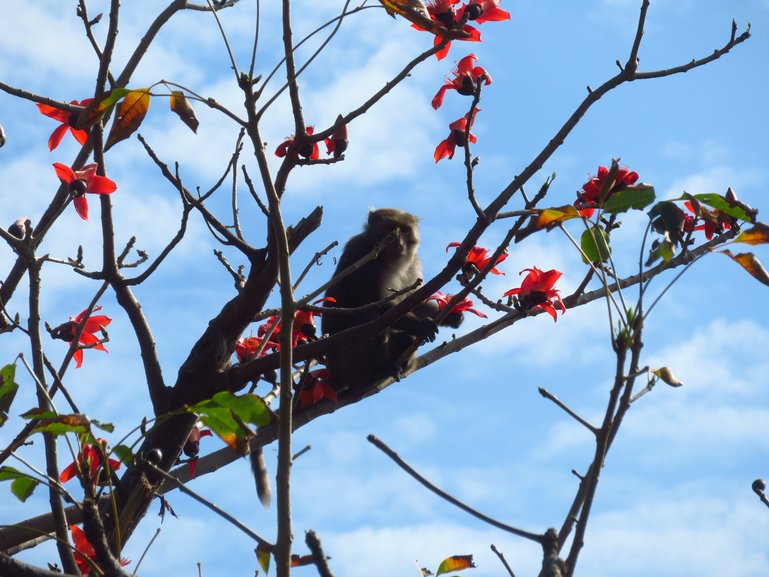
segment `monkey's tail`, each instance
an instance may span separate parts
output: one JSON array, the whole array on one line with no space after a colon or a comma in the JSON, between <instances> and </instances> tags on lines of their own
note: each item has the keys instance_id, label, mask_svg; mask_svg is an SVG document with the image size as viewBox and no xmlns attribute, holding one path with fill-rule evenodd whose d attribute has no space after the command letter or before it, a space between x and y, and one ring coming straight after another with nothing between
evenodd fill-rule
<instances>
[{"instance_id":1,"label":"monkey's tail","mask_svg":"<svg viewBox=\"0 0 769 577\"><path fill-rule=\"evenodd\" d=\"M262 449L260 446L249 453L249 458L255 482L257 494L260 501L265 508L268 508L271 500L271 489Z\"/></svg>"}]
</instances>

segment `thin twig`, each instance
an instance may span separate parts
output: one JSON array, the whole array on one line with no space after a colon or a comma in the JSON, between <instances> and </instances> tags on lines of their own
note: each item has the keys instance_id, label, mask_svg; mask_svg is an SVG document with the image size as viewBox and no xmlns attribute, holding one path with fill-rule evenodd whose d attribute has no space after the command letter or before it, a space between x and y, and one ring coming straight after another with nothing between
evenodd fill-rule
<instances>
[{"instance_id":1,"label":"thin twig","mask_svg":"<svg viewBox=\"0 0 769 577\"><path fill-rule=\"evenodd\" d=\"M271 551L274 545L260 536L237 519L211 502L190 489L185 485L175 476L165 471L161 468L150 462L145 460L144 464L149 467L155 472L174 484L174 486L184 493L200 503L235 526L259 544L267 548Z\"/></svg>"},{"instance_id":2,"label":"thin twig","mask_svg":"<svg viewBox=\"0 0 769 577\"><path fill-rule=\"evenodd\" d=\"M539 393L545 398L551 401L589 430L595 435L597 435L599 431L597 428L578 415L555 396L544 388L540 386L538 388Z\"/></svg>"},{"instance_id":3,"label":"thin twig","mask_svg":"<svg viewBox=\"0 0 769 577\"><path fill-rule=\"evenodd\" d=\"M533 533L510 526L485 515L466 505L431 483L405 462L402 458L379 439L370 433L366 439L379 449L395 462L401 468L428 489L454 505L475 517L493 526L505 531L541 544L544 539L543 535Z\"/></svg>"}]
</instances>

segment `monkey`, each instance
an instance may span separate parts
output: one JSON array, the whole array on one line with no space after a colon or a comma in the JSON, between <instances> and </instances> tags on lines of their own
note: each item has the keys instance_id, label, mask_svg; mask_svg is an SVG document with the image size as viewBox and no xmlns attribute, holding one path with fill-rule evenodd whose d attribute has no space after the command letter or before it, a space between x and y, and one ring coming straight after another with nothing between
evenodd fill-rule
<instances>
[{"instance_id":1,"label":"monkey","mask_svg":"<svg viewBox=\"0 0 769 577\"><path fill-rule=\"evenodd\" d=\"M336 269L335 276L368 254L389 235L395 234L396 238L382 249L376 258L329 287L326 293L325 307L355 308L379 302L417 283L422 277L422 265L417 253L420 243L418 217L394 207L370 211L363 232L353 237L346 243ZM330 374L330 381L337 390L359 390L386 376L398 377L415 369L416 353L412 353L403 366L396 366L396 360L418 338L433 342L439 328L434 320L439 310L437 304L427 300L402 317L378 335L339 347L326 353L326 364ZM359 313L322 314L322 333L331 335L376 319L402 301L409 293L398 295L375 307ZM450 313L440 324L457 328L463 319L462 313Z\"/></svg>"}]
</instances>

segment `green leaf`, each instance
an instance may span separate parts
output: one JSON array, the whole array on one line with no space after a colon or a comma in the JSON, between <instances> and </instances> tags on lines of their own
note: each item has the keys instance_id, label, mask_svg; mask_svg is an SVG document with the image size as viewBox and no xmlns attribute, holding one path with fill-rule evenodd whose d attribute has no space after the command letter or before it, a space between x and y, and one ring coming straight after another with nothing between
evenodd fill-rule
<instances>
[{"instance_id":1,"label":"green leaf","mask_svg":"<svg viewBox=\"0 0 769 577\"><path fill-rule=\"evenodd\" d=\"M630 186L611 195L604 204L603 209L605 213L615 214L624 213L631 209L640 210L652 203L655 199L655 190L653 186L648 184L640 184L635 186Z\"/></svg>"},{"instance_id":2,"label":"green leaf","mask_svg":"<svg viewBox=\"0 0 769 577\"><path fill-rule=\"evenodd\" d=\"M9 364L0 369L0 427L7 421L10 408L18 389L18 385L15 381L15 364Z\"/></svg>"},{"instance_id":3,"label":"green leaf","mask_svg":"<svg viewBox=\"0 0 769 577\"><path fill-rule=\"evenodd\" d=\"M595 225L582 234L580 243L583 253L583 261L587 263L592 262L604 262L608 260L611 255L609 236L600 226Z\"/></svg>"},{"instance_id":4,"label":"green leaf","mask_svg":"<svg viewBox=\"0 0 769 577\"><path fill-rule=\"evenodd\" d=\"M33 408L20 415L23 419L30 420L34 419L55 418L57 415L55 411L49 410L45 410L38 408Z\"/></svg>"},{"instance_id":5,"label":"green leaf","mask_svg":"<svg viewBox=\"0 0 769 577\"><path fill-rule=\"evenodd\" d=\"M252 433L243 424L262 426L269 424L273 418L272 413L261 398L253 394L246 394L237 396L229 392L219 392L210 399L192 406L188 410L199 416L202 422L226 443L236 450L240 450L247 436Z\"/></svg>"},{"instance_id":6,"label":"green leaf","mask_svg":"<svg viewBox=\"0 0 769 577\"><path fill-rule=\"evenodd\" d=\"M4 466L0 468L0 481L11 480L11 491L20 501L24 502L33 492L35 488L39 485L39 481L20 471L12 467Z\"/></svg>"},{"instance_id":7,"label":"green leaf","mask_svg":"<svg viewBox=\"0 0 769 577\"><path fill-rule=\"evenodd\" d=\"M127 446L122 444L117 446L113 447L111 453L119 460L126 465L131 465L134 460L134 455L132 450Z\"/></svg>"},{"instance_id":8,"label":"green leaf","mask_svg":"<svg viewBox=\"0 0 769 577\"><path fill-rule=\"evenodd\" d=\"M701 194L691 195L700 202L709 206L737 219L747 222L755 223L757 211L745 204L735 199L730 201L723 196L716 193L705 193ZM685 197L681 197L683 200Z\"/></svg>"},{"instance_id":9,"label":"green leaf","mask_svg":"<svg viewBox=\"0 0 769 577\"><path fill-rule=\"evenodd\" d=\"M103 431L111 433L114 432L115 428L114 424L110 423L102 423L94 419L91 419L90 422L91 425Z\"/></svg>"}]
</instances>

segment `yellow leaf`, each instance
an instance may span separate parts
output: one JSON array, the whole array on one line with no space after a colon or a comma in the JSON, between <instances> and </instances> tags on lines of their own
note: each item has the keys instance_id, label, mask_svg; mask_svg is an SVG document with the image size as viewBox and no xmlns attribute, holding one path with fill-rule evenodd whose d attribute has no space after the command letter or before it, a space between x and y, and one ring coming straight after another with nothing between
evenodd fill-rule
<instances>
[{"instance_id":1,"label":"yellow leaf","mask_svg":"<svg viewBox=\"0 0 769 577\"><path fill-rule=\"evenodd\" d=\"M443 560L440 565L436 573L436 577L442 574L453 571L457 571L470 568L475 568L472 555L454 555Z\"/></svg>"},{"instance_id":2,"label":"yellow leaf","mask_svg":"<svg viewBox=\"0 0 769 577\"><path fill-rule=\"evenodd\" d=\"M576 207L572 205L564 205L564 206L549 208L542 211L537 218L536 223L538 228L550 228L567 220L580 217L580 214Z\"/></svg>"},{"instance_id":3,"label":"yellow leaf","mask_svg":"<svg viewBox=\"0 0 769 577\"><path fill-rule=\"evenodd\" d=\"M120 103L117 108L117 113L105 145L105 151L118 142L127 138L137 130L145 117L149 107L151 97L149 89L138 89L128 92Z\"/></svg>"},{"instance_id":4,"label":"yellow leaf","mask_svg":"<svg viewBox=\"0 0 769 577\"><path fill-rule=\"evenodd\" d=\"M266 575L269 571L271 559L271 554L261 542L256 548L256 552L257 560L260 566L263 570Z\"/></svg>"},{"instance_id":5,"label":"yellow leaf","mask_svg":"<svg viewBox=\"0 0 769 577\"><path fill-rule=\"evenodd\" d=\"M734 242L740 242L752 245L755 245L769 243L769 226L762 223L757 223L749 229L742 231L734 240Z\"/></svg>"}]
</instances>

